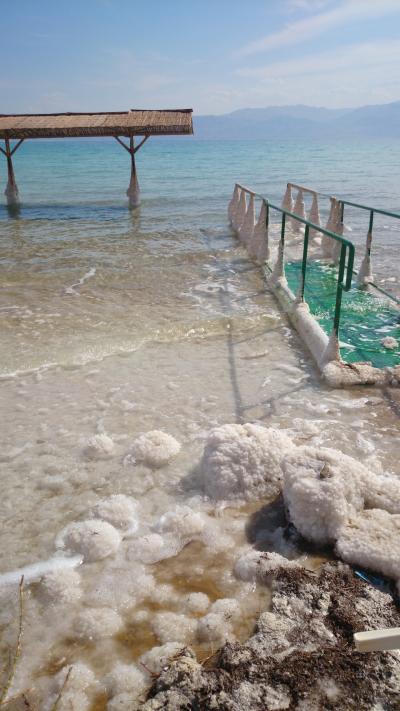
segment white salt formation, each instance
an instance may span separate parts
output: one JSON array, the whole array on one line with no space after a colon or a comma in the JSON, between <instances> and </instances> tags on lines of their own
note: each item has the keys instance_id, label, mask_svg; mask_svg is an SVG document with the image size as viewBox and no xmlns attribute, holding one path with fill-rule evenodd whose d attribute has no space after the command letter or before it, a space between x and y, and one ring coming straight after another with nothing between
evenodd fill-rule
<instances>
[{"instance_id":1,"label":"white salt formation","mask_svg":"<svg viewBox=\"0 0 400 711\"><path fill-rule=\"evenodd\" d=\"M82 610L76 618L73 625L73 630L76 637L85 641L93 641L114 636L121 628L123 623L121 617L111 608L87 608Z\"/></svg>"},{"instance_id":2,"label":"white salt formation","mask_svg":"<svg viewBox=\"0 0 400 711\"><path fill-rule=\"evenodd\" d=\"M41 601L52 604L71 604L76 602L80 599L82 594L81 585L81 578L78 572L72 569L62 569L48 574L43 577L40 583L38 596Z\"/></svg>"},{"instance_id":3,"label":"white salt formation","mask_svg":"<svg viewBox=\"0 0 400 711\"><path fill-rule=\"evenodd\" d=\"M88 440L84 449L85 456L89 459L98 460L107 459L112 456L114 449L114 442L106 433L101 433L95 435Z\"/></svg>"},{"instance_id":4,"label":"white salt formation","mask_svg":"<svg viewBox=\"0 0 400 711\"><path fill-rule=\"evenodd\" d=\"M100 501L94 506L90 512L91 517L105 521L117 528L132 533L138 528L137 513L138 502L131 497L126 496L122 494L116 494Z\"/></svg>"},{"instance_id":5,"label":"white salt formation","mask_svg":"<svg viewBox=\"0 0 400 711\"><path fill-rule=\"evenodd\" d=\"M319 544L334 543L341 528L353 514L363 508L364 500L361 491L363 481L368 475L368 471L355 460L335 450L323 448L302 447L295 453L284 459L283 464L284 474L283 493L291 521L305 538Z\"/></svg>"},{"instance_id":6,"label":"white salt formation","mask_svg":"<svg viewBox=\"0 0 400 711\"><path fill-rule=\"evenodd\" d=\"M370 509L350 518L347 524L341 531L336 544L336 549L339 555L347 562L375 571L392 578L400 580L400 515L394 515L380 509Z\"/></svg>"},{"instance_id":7,"label":"white salt formation","mask_svg":"<svg viewBox=\"0 0 400 711\"><path fill-rule=\"evenodd\" d=\"M81 522L73 522L65 527L57 537L56 542L56 547L65 549L75 553L81 553L84 557L84 562L91 562L103 559L116 553L121 542L121 535L112 525L104 521L95 519Z\"/></svg>"},{"instance_id":8,"label":"white salt formation","mask_svg":"<svg viewBox=\"0 0 400 711\"><path fill-rule=\"evenodd\" d=\"M204 614L210 606L210 601L208 597L205 593L198 592L196 593L190 593L184 601L184 606L187 611L193 613L200 613Z\"/></svg>"},{"instance_id":9,"label":"white salt formation","mask_svg":"<svg viewBox=\"0 0 400 711\"><path fill-rule=\"evenodd\" d=\"M85 711L90 708L92 704L89 698L90 691L95 688L96 680L94 673L88 666L82 663L78 663L63 667L53 678L51 682L50 693L43 706L43 711L53 711L54 707L59 711ZM59 696L62 690L61 699ZM68 674L68 680L66 680Z\"/></svg>"},{"instance_id":10,"label":"white salt formation","mask_svg":"<svg viewBox=\"0 0 400 711\"><path fill-rule=\"evenodd\" d=\"M162 670L175 657L184 649L185 645L176 642L172 642L160 646L154 647L139 658L139 663L142 663L146 669L155 674L159 674Z\"/></svg>"},{"instance_id":11,"label":"white salt formation","mask_svg":"<svg viewBox=\"0 0 400 711\"><path fill-rule=\"evenodd\" d=\"M166 464L179 453L181 446L179 442L172 436L160 430L153 430L139 436L134 442L131 448L131 456L135 462L140 462L152 468L160 468Z\"/></svg>"},{"instance_id":12,"label":"white salt formation","mask_svg":"<svg viewBox=\"0 0 400 711\"><path fill-rule=\"evenodd\" d=\"M254 424L227 424L212 430L208 437L201 464L205 493L213 499L240 499L255 500L276 495L279 491L282 475L281 460L284 455L294 450L295 446L285 433L271 428L268 429Z\"/></svg>"},{"instance_id":13,"label":"white salt formation","mask_svg":"<svg viewBox=\"0 0 400 711\"><path fill-rule=\"evenodd\" d=\"M175 510L165 513L154 526L155 530L161 533L172 533L185 540L191 540L201 535L205 526L205 518L200 512L196 512L187 506L177 506Z\"/></svg>"},{"instance_id":14,"label":"white salt formation","mask_svg":"<svg viewBox=\"0 0 400 711\"><path fill-rule=\"evenodd\" d=\"M291 561L275 552L261 552L250 548L243 553L235 562L234 571L235 576L240 580L247 582L261 582L264 584L269 584L278 569L283 568L297 568L301 566L295 561Z\"/></svg>"},{"instance_id":15,"label":"white salt formation","mask_svg":"<svg viewBox=\"0 0 400 711\"><path fill-rule=\"evenodd\" d=\"M155 614L152 620L151 627L158 640L163 644L170 642L176 642L189 643L192 641L196 628L196 620L181 614L166 611Z\"/></svg>"},{"instance_id":16,"label":"white salt formation","mask_svg":"<svg viewBox=\"0 0 400 711\"><path fill-rule=\"evenodd\" d=\"M145 673L134 664L126 664L118 662L114 667L106 676L103 681L103 682L110 697L129 692L136 692L138 696L144 689L149 684Z\"/></svg>"},{"instance_id":17,"label":"white salt formation","mask_svg":"<svg viewBox=\"0 0 400 711\"><path fill-rule=\"evenodd\" d=\"M387 336L381 340L381 343L385 348L393 350L397 348L398 348L399 344L398 340L397 340L393 337Z\"/></svg>"}]
</instances>

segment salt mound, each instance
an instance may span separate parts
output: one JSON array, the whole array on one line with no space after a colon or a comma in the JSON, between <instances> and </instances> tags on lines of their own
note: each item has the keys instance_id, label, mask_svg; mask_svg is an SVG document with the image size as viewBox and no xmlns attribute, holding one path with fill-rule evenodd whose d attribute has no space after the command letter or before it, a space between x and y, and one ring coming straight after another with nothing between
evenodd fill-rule
<instances>
[{"instance_id":1,"label":"salt mound","mask_svg":"<svg viewBox=\"0 0 400 711\"><path fill-rule=\"evenodd\" d=\"M336 544L336 549L341 558L349 563L361 566L395 579L400 579L400 515L394 515L379 509L370 509L352 517L341 531Z\"/></svg>"},{"instance_id":2,"label":"salt mound","mask_svg":"<svg viewBox=\"0 0 400 711\"><path fill-rule=\"evenodd\" d=\"M205 613L210 605L210 601L208 597L205 593L198 592L196 593L191 593L185 598L184 602L184 606L187 611L194 613Z\"/></svg>"},{"instance_id":3,"label":"salt mound","mask_svg":"<svg viewBox=\"0 0 400 711\"><path fill-rule=\"evenodd\" d=\"M380 508L394 514L400 514L400 478L387 475L370 475L365 483L365 488L364 493L366 502L369 508Z\"/></svg>"},{"instance_id":4,"label":"salt mound","mask_svg":"<svg viewBox=\"0 0 400 711\"><path fill-rule=\"evenodd\" d=\"M134 664L126 664L118 662L111 671L106 676L103 681L108 694L112 697L129 692L131 702L134 696L139 696L148 684L145 673Z\"/></svg>"},{"instance_id":5,"label":"salt mound","mask_svg":"<svg viewBox=\"0 0 400 711\"><path fill-rule=\"evenodd\" d=\"M151 673L158 674L164 669L173 658L177 656L185 647L183 644L175 642L171 642L160 646L154 647L139 658L139 663L142 663L146 669L148 669Z\"/></svg>"},{"instance_id":6,"label":"salt mound","mask_svg":"<svg viewBox=\"0 0 400 711\"><path fill-rule=\"evenodd\" d=\"M38 595L43 602L53 604L70 604L79 600L82 594L80 585L81 579L79 573L72 569L65 569L49 573L43 577L40 583Z\"/></svg>"},{"instance_id":7,"label":"salt mound","mask_svg":"<svg viewBox=\"0 0 400 711\"><path fill-rule=\"evenodd\" d=\"M122 494L116 494L100 501L91 509L90 516L108 522L117 528L125 531L128 530L132 533L138 528L138 522L136 517L138 504L136 500L131 497L126 496Z\"/></svg>"},{"instance_id":8,"label":"salt mound","mask_svg":"<svg viewBox=\"0 0 400 711\"><path fill-rule=\"evenodd\" d=\"M87 458L96 460L107 459L112 456L114 449L114 442L109 436L104 433L93 435L89 440L88 440L84 449L84 453Z\"/></svg>"},{"instance_id":9,"label":"salt mound","mask_svg":"<svg viewBox=\"0 0 400 711\"><path fill-rule=\"evenodd\" d=\"M172 557L178 554L184 545L174 536L169 535L163 536L157 533L152 533L135 540L128 550L127 556L129 560L135 560L147 564L152 564Z\"/></svg>"},{"instance_id":10,"label":"salt mound","mask_svg":"<svg viewBox=\"0 0 400 711\"><path fill-rule=\"evenodd\" d=\"M223 615L210 612L199 619L197 625L196 632L199 642L204 642L208 643L213 642L222 643L232 638L232 629L231 625Z\"/></svg>"},{"instance_id":11,"label":"salt mound","mask_svg":"<svg viewBox=\"0 0 400 711\"><path fill-rule=\"evenodd\" d=\"M241 499L254 500L275 495L279 492L282 475L281 460L283 455L296 449L289 437L281 431L252 424L227 424L212 430L208 437L201 464L205 493L213 499Z\"/></svg>"},{"instance_id":12,"label":"salt mound","mask_svg":"<svg viewBox=\"0 0 400 711\"><path fill-rule=\"evenodd\" d=\"M70 550L71 552L83 554L85 562L91 562L103 559L111 555L115 554L121 542L121 535L112 525L104 521L95 519L81 522L73 522L65 527L57 537L56 542L56 547Z\"/></svg>"},{"instance_id":13,"label":"salt mound","mask_svg":"<svg viewBox=\"0 0 400 711\"><path fill-rule=\"evenodd\" d=\"M258 581L265 584L269 583L280 568L299 568L299 564L284 557L274 552L260 552L251 548L242 554L235 563L234 568L234 574L240 580L247 582L253 582Z\"/></svg>"},{"instance_id":14,"label":"salt mound","mask_svg":"<svg viewBox=\"0 0 400 711\"><path fill-rule=\"evenodd\" d=\"M178 642L187 643L191 641L194 635L196 627L196 621L192 618L171 612L161 612L154 615L151 625L153 631L159 641L163 644L170 642Z\"/></svg>"},{"instance_id":15,"label":"salt mound","mask_svg":"<svg viewBox=\"0 0 400 711\"><path fill-rule=\"evenodd\" d=\"M302 447L295 453L285 458L282 464L284 471L283 494L290 518L300 533L307 539L319 544L334 543L340 530L355 513L363 508L364 500L362 492L364 483L369 474L365 467L352 458L337 451L325 448Z\"/></svg>"},{"instance_id":16,"label":"salt mound","mask_svg":"<svg viewBox=\"0 0 400 711\"><path fill-rule=\"evenodd\" d=\"M157 522L154 526L155 530L160 533L172 533L185 540L190 540L201 535L205 526L205 518L201 513L193 511L189 506L177 506L174 510L166 512Z\"/></svg>"},{"instance_id":17,"label":"salt mound","mask_svg":"<svg viewBox=\"0 0 400 711\"><path fill-rule=\"evenodd\" d=\"M179 442L172 436L160 430L153 430L139 436L133 443L131 450L131 455L136 462L141 462L152 468L159 468L166 464L179 453L181 446Z\"/></svg>"},{"instance_id":18,"label":"salt mound","mask_svg":"<svg viewBox=\"0 0 400 711\"><path fill-rule=\"evenodd\" d=\"M95 685L96 681L95 675L89 667L82 663L77 663L72 666L63 667L51 680L50 691L49 695L42 707L42 711L52 711L56 706L58 711L86 711L91 708L92 704L85 692ZM58 697L62 690L61 698ZM69 680L66 682L67 674ZM64 687L65 681L67 685Z\"/></svg>"},{"instance_id":19,"label":"salt mound","mask_svg":"<svg viewBox=\"0 0 400 711\"><path fill-rule=\"evenodd\" d=\"M114 636L121 628L123 623L119 615L112 608L86 608L76 617L73 626L76 637L86 641L91 641Z\"/></svg>"},{"instance_id":20,"label":"salt mound","mask_svg":"<svg viewBox=\"0 0 400 711\"><path fill-rule=\"evenodd\" d=\"M399 343L397 339L393 337L389 336L387 336L381 340L381 344L386 348L391 350L396 349L399 345Z\"/></svg>"}]
</instances>

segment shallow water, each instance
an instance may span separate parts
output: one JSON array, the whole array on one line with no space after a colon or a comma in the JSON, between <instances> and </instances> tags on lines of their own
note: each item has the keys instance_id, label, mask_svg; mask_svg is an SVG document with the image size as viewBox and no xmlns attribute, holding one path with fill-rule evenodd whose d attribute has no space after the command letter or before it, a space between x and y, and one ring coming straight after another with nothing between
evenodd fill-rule
<instances>
[{"instance_id":1,"label":"shallow water","mask_svg":"<svg viewBox=\"0 0 400 711\"><path fill-rule=\"evenodd\" d=\"M124 154L111 142L28 142L16 159L17 176L24 203L17 219L0 207L0 247L3 275L0 310L1 400L2 442L0 451L2 544L0 552L1 573L54 556L56 534L67 524L82 517L100 499L119 492L139 499L140 534L148 532L161 515L182 503L209 514L215 525L206 542L193 541L173 558L141 566L131 558L135 539L124 540L116 557L82 566L83 600L62 612L42 606L34 584L28 592L23 659L16 686L29 686L31 678L52 672L70 661L88 660L100 680L118 659L128 662L158 643L150 623L156 609L180 611L188 592L206 592L212 601L221 597L236 597L242 604L242 617L233 627L240 639L247 635L261 607L268 603L268 591L250 588L233 577L232 567L239 548L247 543L246 525L251 514L263 505L219 507L205 499L195 474L209 429L228 422L257 422L290 430L295 441L337 448L377 469L398 473L397 446L399 406L396 393L374 389L330 390L324 386L309 356L266 288L259 269L249 262L227 226L226 205L235 178L279 199L288 178L328 190L346 190L348 195L396 209L392 193L394 163L393 150L384 144L352 145L352 156L340 145L278 146L266 143L230 144L155 142L138 160L144 200L137 213L128 212L123 195L128 169ZM74 619L81 608L93 606L93 584L110 574L117 583L114 602L103 603L119 609L124 625L119 633L94 645L74 638ZM126 456L136 435L158 428L171 434L183 445L180 454L168 465L156 471L130 463ZM106 432L116 443L112 457L103 461L88 460L83 451L88 438L99 432ZM390 231L376 263L379 273L396 277L392 261L397 233ZM136 576L146 574L140 591L131 594L131 605L122 604L117 594ZM0 622L8 643L16 610L5 606ZM213 652L213 644L199 645L199 656Z\"/></svg>"}]
</instances>

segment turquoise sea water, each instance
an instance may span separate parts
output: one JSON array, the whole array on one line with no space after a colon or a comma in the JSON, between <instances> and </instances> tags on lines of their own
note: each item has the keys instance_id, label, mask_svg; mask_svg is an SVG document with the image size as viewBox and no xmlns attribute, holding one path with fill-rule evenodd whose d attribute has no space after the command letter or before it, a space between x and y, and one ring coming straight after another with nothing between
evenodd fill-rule
<instances>
[{"instance_id":1,"label":"turquoise sea water","mask_svg":"<svg viewBox=\"0 0 400 711\"><path fill-rule=\"evenodd\" d=\"M149 299L159 298L161 311L164 296L149 288L163 260L180 255L179 271L193 252L210 250L220 238L231 239L226 216L227 203L235 180L248 185L279 204L287 181L299 182L327 193L393 210L400 210L399 184L400 180L399 145L391 142L309 143L255 141L233 142L205 142L184 138L150 140L136 157L143 204L133 213L128 210L125 193L129 180L129 157L115 141L109 139L26 141L14 156L15 169L22 205L18 216L11 216L3 199L0 204L0 260L3 277L0 299L1 371L7 372L35 367L51 362L84 360L92 352L110 352L114 348L131 348L146 330L140 314L126 321L126 293L133 288L148 291ZM376 280L388 289L396 290L399 277L397 253L400 236L400 225L383 217L376 217L373 250ZM368 222L368 214L348 209L344 221L353 230L345 233L360 246L360 259ZM1 193L5 186L5 164L0 167ZM328 203L321 202L321 216L326 220ZM71 298L71 290L84 296L78 301ZM102 318L103 304L107 304L107 318Z\"/></svg>"}]
</instances>

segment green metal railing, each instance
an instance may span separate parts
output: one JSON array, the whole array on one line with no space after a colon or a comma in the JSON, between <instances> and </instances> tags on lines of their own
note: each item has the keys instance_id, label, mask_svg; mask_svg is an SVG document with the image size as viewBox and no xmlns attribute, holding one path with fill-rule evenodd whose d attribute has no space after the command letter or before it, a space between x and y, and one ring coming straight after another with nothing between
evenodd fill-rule
<instances>
[{"instance_id":1,"label":"green metal railing","mask_svg":"<svg viewBox=\"0 0 400 711\"><path fill-rule=\"evenodd\" d=\"M339 258L334 315L333 332L338 340L340 322L342 297L343 291L349 291L352 285L352 281L355 251L355 247L351 241L333 232L272 203L265 197L236 182L237 188L259 199L266 205L266 227L268 231L270 210L276 211L282 215L278 259L275 267L277 276L285 278L284 264L285 236L287 218L297 221L305 226L301 271L301 280L298 293L296 297L298 302L303 302L307 275L307 268L310 230L314 230L334 240L341 245ZM271 272L271 267L267 265Z\"/></svg>"},{"instance_id":2,"label":"green metal railing","mask_svg":"<svg viewBox=\"0 0 400 711\"><path fill-rule=\"evenodd\" d=\"M369 212L369 222L365 248L365 259L370 261L373 235L374 215L378 214L395 219L400 220L400 213L398 213L354 202L314 190L308 187L290 182L286 186L311 194L326 198L330 200L337 200L340 206L340 219L343 226L345 206L351 207ZM372 277L368 283L381 293L396 303L400 305L400 299L395 296L378 285L374 281ZM354 269L354 273L358 274L357 270Z\"/></svg>"}]
</instances>

